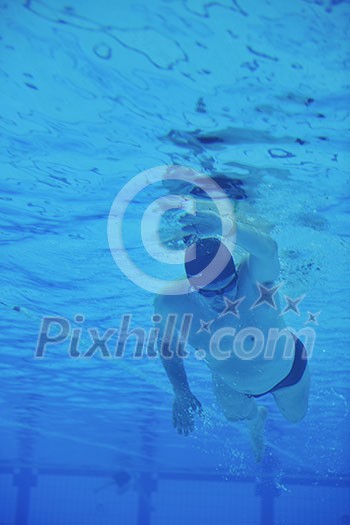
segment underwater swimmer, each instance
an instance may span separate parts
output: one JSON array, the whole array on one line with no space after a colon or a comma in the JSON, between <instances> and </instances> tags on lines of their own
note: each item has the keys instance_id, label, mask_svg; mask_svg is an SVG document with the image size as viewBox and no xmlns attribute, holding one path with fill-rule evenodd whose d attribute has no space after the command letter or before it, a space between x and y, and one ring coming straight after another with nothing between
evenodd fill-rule
<instances>
[{"instance_id":1,"label":"underwater swimmer","mask_svg":"<svg viewBox=\"0 0 350 525\"><path fill-rule=\"evenodd\" d=\"M297 337L287 330L281 312L275 281L279 275L279 265L277 245L270 237L244 225L237 225L236 243L249 253L236 268L232 255L218 236L187 239L184 266L192 292L184 295L174 295L174 286L165 290L155 298L155 311L162 316L159 340L161 360L174 391L173 422L179 433L187 435L194 430L194 416L202 411L201 404L192 392L185 371L183 355L180 355L177 334L181 333L181 323L186 313L191 317L191 324L186 344L196 350L195 356L204 361L211 371L214 393L224 415L231 421L245 420L257 461L262 460L264 449L263 432L267 409L256 400L271 392L279 410L288 421L297 422L303 418L307 410L310 379L305 348ZM283 337L275 338L272 356L266 353L267 344L259 351L260 340L269 341L271 328L283 333ZM176 324L171 336L167 333L166 320L172 314L176 314ZM218 275L208 276L208 265L215 259ZM287 353L286 341L290 345Z\"/></svg>"}]
</instances>

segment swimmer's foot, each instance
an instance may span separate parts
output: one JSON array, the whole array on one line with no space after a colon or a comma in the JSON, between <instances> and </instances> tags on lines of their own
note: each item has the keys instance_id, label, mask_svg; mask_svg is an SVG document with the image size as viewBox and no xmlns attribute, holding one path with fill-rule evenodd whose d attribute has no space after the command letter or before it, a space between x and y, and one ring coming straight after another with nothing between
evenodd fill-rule
<instances>
[{"instance_id":1,"label":"swimmer's foot","mask_svg":"<svg viewBox=\"0 0 350 525\"><path fill-rule=\"evenodd\" d=\"M268 413L267 409L263 406L257 406L257 415L255 419L247 421L247 425L249 430L251 440L255 456L257 462L261 462L263 458L265 446L264 439L264 426L266 418Z\"/></svg>"}]
</instances>

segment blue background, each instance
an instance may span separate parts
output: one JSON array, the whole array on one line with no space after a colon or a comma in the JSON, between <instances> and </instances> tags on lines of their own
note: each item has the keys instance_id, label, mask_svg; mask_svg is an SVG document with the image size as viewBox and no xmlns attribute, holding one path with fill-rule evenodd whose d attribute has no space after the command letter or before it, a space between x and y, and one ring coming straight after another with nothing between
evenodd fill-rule
<instances>
[{"instance_id":1,"label":"blue background","mask_svg":"<svg viewBox=\"0 0 350 525\"><path fill-rule=\"evenodd\" d=\"M158 524L169 523L295 525L305 524L336 525L349 523L349 363L348 356L349 244L348 200L349 164L348 130L349 116L349 2L325 0L267 1L125 1L12 0L0 3L1 255L0 523L4 524ZM308 319L308 312L318 313L317 340L310 364L312 384L308 416L296 426L283 420L268 395L263 401L270 411L266 427L267 451L263 465L255 464L243 426L228 424L216 406L206 366L192 358L187 365L192 390L201 400L207 415L190 438L176 435L171 425L171 390L158 360L133 360L131 342L125 359L69 359L67 341L48 349L44 359L33 359L42 316L59 315L71 321L78 312L84 315L80 351L89 348L88 328L118 328L123 313L132 313L132 326L151 327L152 294L136 286L117 267L108 248L107 221L112 202L125 183L141 171L163 164L182 164L206 173L241 180L245 192L236 201L236 211L247 214L278 242L284 286L282 292L294 298L306 294L300 306L301 315L288 318L300 329ZM147 272L155 271L140 241L139 218L151 201L163 192L151 187L131 201L124 230L133 259ZM159 265L156 274L169 278L169 268Z\"/></svg>"}]
</instances>

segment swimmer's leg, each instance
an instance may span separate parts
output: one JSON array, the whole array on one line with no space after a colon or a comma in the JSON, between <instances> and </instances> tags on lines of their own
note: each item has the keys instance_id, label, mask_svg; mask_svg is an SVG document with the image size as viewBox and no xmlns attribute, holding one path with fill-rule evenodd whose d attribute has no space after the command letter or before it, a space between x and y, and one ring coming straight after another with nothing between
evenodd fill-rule
<instances>
[{"instance_id":1,"label":"swimmer's leg","mask_svg":"<svg viewBox=\"0 0 350 525\"><path fill-rule=\"evenodd\" d=\"M266 418L268 413L267 408L261 405L257 405L257 413L255 419L247 419L246 423L250 433L250 437L257 462L260 462L263 458L264 453L265 449L264 436L264 426Z\"/></svg>"},{"instance_id":2,"label":"swimmer's leg","mask_svg":"<svg viewBox=\"0 0 350 525\"><path fill-rule=\"evenodd\" d=\"M236 421L245 420L249 433L255 455L257 461L261 461L264 453L264 443L263 436L264 424L267 414L267 409L262 406L258 406L254 398L235 391L229 386L217 375L213 373L213 383L214 393L219 404L226 418L230 421Z\"/></svg>"},{"instance_id":3,"label":"swimmer's leg","mask_svg":"<svg viewBox=\"0 0 350 525\"><path fill-rule=\"evenodd\" d=\"M273 395L277 406L281 413L288 421L296 423L302 420L307 412L310 386L310 373L307 365L303 375L299 382L295 385L284 387L273 392Z\"/></svg>"}]
</instances>

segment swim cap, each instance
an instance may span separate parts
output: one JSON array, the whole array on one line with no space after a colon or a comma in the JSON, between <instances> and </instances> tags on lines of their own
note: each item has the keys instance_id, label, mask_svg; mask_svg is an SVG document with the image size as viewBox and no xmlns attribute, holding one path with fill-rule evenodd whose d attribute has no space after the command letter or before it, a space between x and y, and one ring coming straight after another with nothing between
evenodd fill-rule
<instances>
[{"instance_id":1,"label":"swim cap","mask_svg":"<svg viewBox=\"0 0 350 525\"><path fill-rule=\"evenodd\" d=\"M223 243L216 237L199 238L185 250L185 268L187 277L192 285L198 288L204 288L208 285L213 285L218 284L219 288L223 281L230 277L232 278L236 273L236 268L231 253Z\"/></svg>"}]
</instances>

